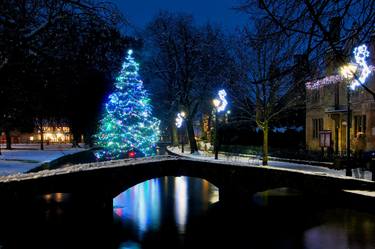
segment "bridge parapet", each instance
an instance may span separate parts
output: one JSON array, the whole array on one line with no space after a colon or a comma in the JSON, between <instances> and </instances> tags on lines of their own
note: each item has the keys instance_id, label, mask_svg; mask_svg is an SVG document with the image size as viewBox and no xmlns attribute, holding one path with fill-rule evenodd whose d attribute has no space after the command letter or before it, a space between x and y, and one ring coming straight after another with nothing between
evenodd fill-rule
<instances>
[{"instance_id":1,"label":"bridge parapet","mask_svg":"<svg viewBox=\"0 0 375 249\"><path fill-rule=\"evenodd\" d=\"M250 166L244 163L230 163L219 161L210 161L181 158L169 156L159 156L150 158L121 160L78 165L67 168L5 177L0 177L0 197L24 195L23 196L58 192L75 193L95 193L99 195L115 197L116 195L137 184L150 179L166 176L186 176L202 178L217 186L227 197L238 192L249 194L274 188L287 187L318 194L328 194L345 190L375 190L375 182L345 177L336 177L294 170L259 166Z\"/></svg>"}]
</instances>

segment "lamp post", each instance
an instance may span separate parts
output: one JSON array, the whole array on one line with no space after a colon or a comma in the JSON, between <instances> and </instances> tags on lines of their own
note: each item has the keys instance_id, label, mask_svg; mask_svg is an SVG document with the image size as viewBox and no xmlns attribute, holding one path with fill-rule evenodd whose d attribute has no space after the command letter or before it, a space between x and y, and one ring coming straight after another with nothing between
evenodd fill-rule
<instances>
[{"instance_id":1,"label":"lamp post","mask_svg":"<svg viewBox=\"0 0 375 249\"><path fill-rule=\"evenodd\" d=\"M213 103L215 110L215 131L214 150L215 158L217 161L218 157L218 145L219 147L218 140L218 131L217 133L218 127L218 113L224 111L228 103L225 97L226 97L227 94L225 90L220 90L218 93L219 98L217 98L213 99Z\"/></svg>"},{"instance_id":2,"label":"lamp post","mask_svg":"<svg viewBox=\"0 0 375 249\"><path fill-rule=\"evenodd\" d=\"M218 127L218 106L220 105L220 101L218 99L214 99L213 101L215 116L215 127L214 125L215 132L214 149L214 153L216 161L218 158L218 135L217 137L218 131L217 133Z\"/></svg>"},{"instance_id":3,"label":"lamp post","mask_svg":"<svg viewBox=\"0 0 375 249\"><path fill-rule=\"evenodd\" d=\"M346 144L346 154L347 158L346 171L346 176L352 176L352 172L349 165L350 161L350 150L351 152L350 145L350 138L351 118L350 94L351 88L351 81L354 77L355 73L357 69L357 66L353 64L349 64L342 66L340 69L340 73L342 77L346 79L347 97L347 123Z\"/></svg>"},{"instance_id":4,"label":"lamp post","mask_svg":"<svg viewBox=\"0 0 375 249\"><path fill-rule=\"evenodd\" d=\"M182 129L185 116L186 116L185 112L181 111L183 112L181 112L177 114L176 123L175 123L177 128L179 129L181 145L181 152L184 153L184 142L183 129Z\"/></svg>"}]
</instances>

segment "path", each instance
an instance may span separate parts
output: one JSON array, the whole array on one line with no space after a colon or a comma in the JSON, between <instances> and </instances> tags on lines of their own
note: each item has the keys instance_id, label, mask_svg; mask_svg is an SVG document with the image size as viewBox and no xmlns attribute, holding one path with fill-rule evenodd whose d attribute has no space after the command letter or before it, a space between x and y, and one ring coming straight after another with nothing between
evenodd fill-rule
<instances>
[{"instance_id":1,"label":"path","mask_svg":"<svg viewBox=\"0 0 375 249\"><path fill-rule=\"evenodd\" d=\"M345 170L338 170L332 169L325 167L320 166L316 166L300 163L285 162L272 160L269 160L269 166L303 171L308 172L319 173L323 175L338 176L345 176ZM189 148L185 148L184 153L181 153L181 148L175 147L167 147L168 150L175 154L192 158L196 158L208 160L215 160L213 154L208 152L203 151L199 151L199 153L194 154L190 154ZM261 166L262 162L260 158L253 157L237 156L231 156L229 157L219 153L219 161L237 162L248 163L253 165L257 165ZM367 180L371 180L371 172L367 171L361 172L357 169L353 169L353 177L366 179Z\"/></svg>"}]
</instances>

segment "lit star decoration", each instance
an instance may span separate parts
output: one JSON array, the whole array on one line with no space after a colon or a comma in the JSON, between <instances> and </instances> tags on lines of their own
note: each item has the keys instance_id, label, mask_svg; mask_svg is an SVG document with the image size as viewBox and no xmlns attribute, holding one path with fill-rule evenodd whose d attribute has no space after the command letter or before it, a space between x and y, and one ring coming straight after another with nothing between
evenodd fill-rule
<instances>
[{"instance_id":1,"label":"lit star decoration","mask_svg":"<svg viewBox=\"0 0 375 249\"><path fill-rule=\"evenodd\" d=\"M375 71L375 66L371 65L367 65L365 60L370 54L368 50L366 45L362 45L355 48L353 52L355 61L355 63L350 63L361 73L358 80L354 79L350 86L354 90L358 86L365 83L366 80L371 73ZM315 81L305 83L306 89L311 90L318 89L327 85L336 84L344 81L345 77L338 75L331 75Z\"/></svg>"},{"instance_id":2,"label":"lit star decoration","mask_svg":"<svg viewBox=\"0 0 375 249\"><path fill-rule=\"evenodd\" d=\"M218 93L219 99L214 99L214 104L217 110L217 112L219 112L224 111L228 103L225 97L227 96L227 94L225 90L220 90Z\"/></svg>"},{"instance_id":3,"label":"lit star decoration","mask_svg":"<svg viewBox=\"0 0 375 249\"><path fill-rule=\"evenodd\" d=\"M105 105L104 117L100 122L99 132L95 135L98 147L104 148L100 152L96 153L97 158L113 159L125 157L130 152L135 150L141 152L136 155L150 156L155 154L155 146L160 134L159 127L160 121L152 116L152 107L150 103L150 99L147 92L143 87L143 83L138 73L139 69L139 65L134 59L132 55L133 51L129 50L121 71L115 82L115 91L108 97L108 101Z\"/></svg>"}]
</instances>

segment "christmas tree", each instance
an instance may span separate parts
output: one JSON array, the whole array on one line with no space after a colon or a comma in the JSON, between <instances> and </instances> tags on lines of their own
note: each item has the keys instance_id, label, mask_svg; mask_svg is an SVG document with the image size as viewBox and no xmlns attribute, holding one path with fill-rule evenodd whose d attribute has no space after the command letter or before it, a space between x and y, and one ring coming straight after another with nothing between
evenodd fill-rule
<instances>
[{"instance_id":1,"label":"christmas tree","mask_svg":"<svg viewBox=\"0 0 375 249\"><path fill-rule=\"evenodd\" d=\"M100 126L98 134L96 135L97 145L101 147L101 151L97 153L97 157L101 158L112 159L127 157L127 155L133 156L135 151L138 155L145 156L150 156L155 154L155 145L159 138L159 121L152 116L152 107L150 103L150 99L147 92L143 87L143 83L138 73L139 69L139 65L134 59L132 55L133 51L129 50L121 71L115 82L115 91L109 97L105 107L104 117L100 122Z\"/></svg>"}]
</instances>

